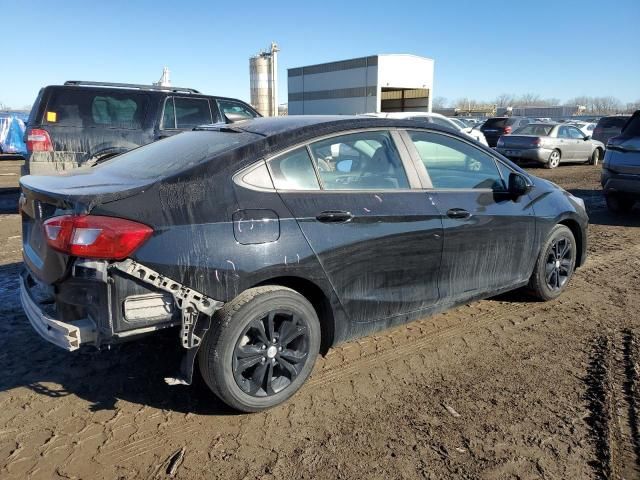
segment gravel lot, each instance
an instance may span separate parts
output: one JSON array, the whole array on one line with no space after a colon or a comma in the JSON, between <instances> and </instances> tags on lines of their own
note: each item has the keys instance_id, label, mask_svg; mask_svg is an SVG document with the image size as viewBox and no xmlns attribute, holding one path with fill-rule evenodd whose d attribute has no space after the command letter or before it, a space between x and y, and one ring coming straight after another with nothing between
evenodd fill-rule
<instances>
[{"instance_id":1,"label":"gravel lot","mask_svg":"<svg viewBox=\"0 0 640 480\"><path fill-rule=\"evenodd\" d=\"M473 304L337 347L318 363L309 381L289 403L264 413L243 416L227 410L200 382L192 387L167 387L161 379L175 367L180 352L173 334L126 345L105 352L68 354L38 339L19 308L15 277L20 267L19 216L0 215L0 369L4 374L0 381L0 478L150 478L169 478L167 470L175 469L175 478L283 478L487 478L640 478L640 298L636 295L640 281L640 211L618 218L607 213L599 189L599 167L576 165L551 170L533 169L533 173L550 179L585 199L590 212L589 262L575 275L567 292L556 301L538 304L516 293Z\"/></svg>"}]
</instances>

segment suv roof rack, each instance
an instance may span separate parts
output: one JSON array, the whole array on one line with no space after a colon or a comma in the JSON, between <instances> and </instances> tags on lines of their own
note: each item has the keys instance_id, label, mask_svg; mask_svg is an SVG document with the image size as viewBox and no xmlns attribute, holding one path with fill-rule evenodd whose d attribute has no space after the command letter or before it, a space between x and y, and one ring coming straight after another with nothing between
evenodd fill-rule
<instances>
[{"instance_id":1,"label":"suv roof rack","mask_svg":"<svg viewBox=\"0 0 640 480\"><path fill-rule=\"evenodd\" d=\"M94 86L105 87L128 88L132 88L144 90L152 90L173 92L190 93L200 94L201 92L195 89L179 87L167 86L145 85L139 84L117 83L108 82L86 81L73 80L71 81L65 81L64 85L71 86Z\"/></svg>"}]
</instances>

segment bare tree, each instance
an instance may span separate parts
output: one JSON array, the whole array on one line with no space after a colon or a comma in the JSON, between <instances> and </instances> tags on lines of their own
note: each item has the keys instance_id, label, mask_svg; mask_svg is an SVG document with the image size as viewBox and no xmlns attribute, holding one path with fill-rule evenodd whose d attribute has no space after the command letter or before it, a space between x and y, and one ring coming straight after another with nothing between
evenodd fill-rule
<instances>
[{"instance_id":1,"label":"bare tree","mask_svg":"<svg viewBox=\"0 0 640 480\"><path fill-rule=\"evenodd\" d=\"M494 101L497 107L508 107L513 105L515 96L511 94L502 93L504 94L499 95Z\"/></svg>"},{"instance_id":2,"label":"bare tree","mask_svg":"<svg viewBox=\"0 0 640 480\"><path fill-rule=\"evenodd\" d=\"M432 103L432 107L435 109L440 109L447 108L449 102L447 98L442 96L436 96L438 97L434 97Z\"/></svg>"}]
</instances>

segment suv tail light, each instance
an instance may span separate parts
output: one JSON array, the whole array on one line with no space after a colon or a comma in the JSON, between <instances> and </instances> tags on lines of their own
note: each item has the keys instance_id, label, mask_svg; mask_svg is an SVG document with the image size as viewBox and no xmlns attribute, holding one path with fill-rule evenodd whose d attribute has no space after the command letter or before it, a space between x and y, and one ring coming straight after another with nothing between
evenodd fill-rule
<instances>
[{"instance_id":1,"label":"suv tail light","mask_svg":"<svg viewBox=\"0 0 640 480\"><path fill-rule=\"evenodd\" d=\"M54 249L72 256L117 260L121 260L127 258L151 236L154 230L145 225L128 220L112 217L87 215L83 216L63 215L48 219L43 223L47 243Z\"/></svg>"},{"instance_id":2,"label":"suv tail light","mask_svg":"<svg viewBox=\"0 0 640 480\"><path fill-rule=\"evenodd\" d=\"M40 151L53 151L53 146L49 134L46 130L38 129L32 129L28 131L27 138L27 148L29 152Z\"/></svg>"},{"instance_id":3,"label":"suv tail light","mask_svg":"<svg viewBox=\"0 0 640 480\"><path fill-rule=\"evenodd\" d=\"M505 126L503 130L504 134L511 134L512 132L512 127L510 126Z\"/></svg>"}]
</instances>

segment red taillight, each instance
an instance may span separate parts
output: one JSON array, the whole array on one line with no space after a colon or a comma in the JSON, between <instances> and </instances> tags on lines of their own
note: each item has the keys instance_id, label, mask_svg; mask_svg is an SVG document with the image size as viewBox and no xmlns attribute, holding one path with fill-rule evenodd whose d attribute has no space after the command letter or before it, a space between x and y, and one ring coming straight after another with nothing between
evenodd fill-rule
<instances>
[{"instance_id":1,"label":"red taillight","mask_svg":"<svg viewBox=\"0 0 640 480\"><path fill-rule=\"evenodd\" d=\"M512 127L510 126L506 126L505 128L504 126L503 132L504 130L504 134L511 134L512 130Z\"/></svg>"},{"instance_id":2,"label":"red taillight","mask_svg":"<svg viewBox=\"0 0 640 480\"><path fill-rule=\"evenodd\" d=\"M49 246L68 255L92 258L122 260L129 256L150 237L153 231L150 227L133 221L111 217L86 215L82 216L65 215L63 216L53 217L44 222L45 237Z\"/></svg>"},{"instance_id":3,"label":"red taillight","mask_svg":"<svg viewBox=\"0 0 640 480\"><path fill-rule=\"evenodd\" d=\"M536 147L540 147L542 144L542 139L540 138L535 138L532 142L532 146Z\"/></svg>"},{"instance_id":4,"label":"red taillight","mask_svg":"<svg viewBox=\"0 0 640 480\"><path fill-rule=\"evenodd\" d=\"M32 129L28 131L27 138L27 148L29 152L40 151L53 151L53 146L49 134L46 130L38 129Z\"/></svg>"}]
</instances>

